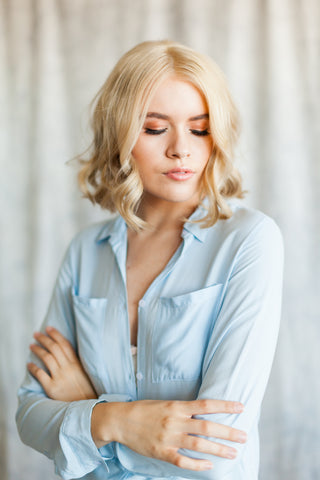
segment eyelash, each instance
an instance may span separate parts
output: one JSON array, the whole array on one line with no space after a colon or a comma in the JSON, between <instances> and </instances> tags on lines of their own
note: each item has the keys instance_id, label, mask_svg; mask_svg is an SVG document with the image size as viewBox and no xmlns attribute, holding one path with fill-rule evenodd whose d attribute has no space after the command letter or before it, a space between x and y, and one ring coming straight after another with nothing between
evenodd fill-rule
<instances>
[{"instance_id":1,"label":"eyelash","mask_svg":"<svg viewBox=\"0 0 320 480\"><path fill-rule=\"evenodd\" d=\"M155 129L145 128L145 132L146 134L155 135L159 135L165 132L167 130L165 129L161 129L159 130ZM190 130L192 134L196 135L197 136L206 136L210 135L210 132L207 130Z\"/></svg>"}]
</instances>

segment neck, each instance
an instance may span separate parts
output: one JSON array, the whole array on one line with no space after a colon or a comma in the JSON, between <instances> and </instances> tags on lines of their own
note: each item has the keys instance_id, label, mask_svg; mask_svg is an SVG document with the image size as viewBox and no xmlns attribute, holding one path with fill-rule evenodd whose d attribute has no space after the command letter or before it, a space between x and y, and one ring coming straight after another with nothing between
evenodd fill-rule
<instances>
[{"instance_id":1,"label":"neck","mask_svg":"<svg viewBox=\"0 0 320 480\"><path fill-rule=\"evenodd\" d=\"M192 202L169 202L156 199L151 201L145 197L142 200L138 213L140 217L149 224L154 232L166 230L182 230L185 219L189 217L195 210L198 206L198 203Z\"/></svg>"}]
</instances>

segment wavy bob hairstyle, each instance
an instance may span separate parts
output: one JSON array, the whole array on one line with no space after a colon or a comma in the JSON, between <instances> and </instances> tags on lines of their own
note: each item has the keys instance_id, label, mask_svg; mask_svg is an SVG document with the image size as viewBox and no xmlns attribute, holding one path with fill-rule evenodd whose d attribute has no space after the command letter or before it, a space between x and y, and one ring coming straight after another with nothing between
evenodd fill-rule
<instances>
[{"instance_id":1,"label":"wavy bob hairstyle","mask_svg":"<svg viewBox=\"0 0 320 480\"><path fill-rule=\"evenodd\" d=\"M239 135L239 119L237 110L231 97L223 74L217 65L207 56L197 53L193 49L172 41L150 41L139 44L122 56L93 101L94 109L92 119L92 125L94 136L92 144L88 149L89 159L79 157L82 167L78 176L79 184L85 198L113 212L118 211L130 227L137 231L148 226L136 213L143 194L143 186L131 152L143 127L151 97L161 82L169 76L174 75L193 84L204 96L208 106L210 130L213 140L213 150L203 174L200 198L207 197L206 208L206 215L198 221L205 227L213 226L219 218L229 218L232 213L226 201L227 197L243 197L241 177L233 162L235 146Z\"/></svg>"}]
</instances>

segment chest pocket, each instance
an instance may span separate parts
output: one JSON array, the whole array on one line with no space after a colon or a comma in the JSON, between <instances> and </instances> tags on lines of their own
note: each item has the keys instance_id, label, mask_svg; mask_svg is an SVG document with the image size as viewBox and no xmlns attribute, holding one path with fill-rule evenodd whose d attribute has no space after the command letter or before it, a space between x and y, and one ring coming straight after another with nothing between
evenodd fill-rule
<instances>
[{"instance_id":1,"label":"chest pocket","mask_svg":"<svg viewBox=\"0 0 320 480\"><path fill-rule=\"evenodd\" d=\"M176 381L191 381L198 380L201 375L202 364L205 352L221 301L223 284L215 284L203 289L174 297L163 297L159 298L157 313L153 329L152 340L152 382L159 382L171 380Z\"/></svg>"},{"instance_id":2,"label":"chest pocket","mask_svg":"<svg viewBox=\"0 0 320 480\"><path fill-rule=\"evenodd\" d=\"M102 379L106 377L105 364L103 357L103 341L106 316L107 298L91 298L79 296L73 294L73 303L75 319L78 351L79 357L84 368L91 380L98 394L103 393L105 390Z\"/></svg>"}]
</instances>

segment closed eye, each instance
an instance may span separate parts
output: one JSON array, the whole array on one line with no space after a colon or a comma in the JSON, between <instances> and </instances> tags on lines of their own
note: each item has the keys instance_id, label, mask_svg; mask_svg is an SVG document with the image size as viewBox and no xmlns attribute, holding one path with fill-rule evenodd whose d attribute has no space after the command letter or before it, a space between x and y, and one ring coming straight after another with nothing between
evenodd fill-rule
<instances>
[{"instance_id":1,"label":"closed eye","mask_svg":"<svg viewBox=\"0 0 320 480\"><path fill-rule=\"evenodd\" d=\"M210 133L207 129L203 130L198 130L190 129L191 133L197 136L206 136L210 135Z\"/></svg>"},{"instance_id":2,"label":"closed eye","mask_svg":"<svg viewBox=\"0 0 320 480\"><path fill-rule=\"evenodd\" d=\"M166 132L168 128L158 129L145 128L145 133L151 135L159 135ZM201 130L191 129L190 132L195 135L198 136L206 136L210 135L210 133L207 129L203 130Z\"/></svg>"},{"instance_id":3,"label":"closed eye","mask_svg":"<svg viewBox=\"0 0 320 480\"><path fill-rule=\"evenodd\" d=\"M159 135L163 133L167 130L166 128L162 129L155 129L145 128L145 132L146 134L155 135Z\"/></svg>"}]
</instances>

